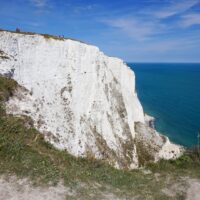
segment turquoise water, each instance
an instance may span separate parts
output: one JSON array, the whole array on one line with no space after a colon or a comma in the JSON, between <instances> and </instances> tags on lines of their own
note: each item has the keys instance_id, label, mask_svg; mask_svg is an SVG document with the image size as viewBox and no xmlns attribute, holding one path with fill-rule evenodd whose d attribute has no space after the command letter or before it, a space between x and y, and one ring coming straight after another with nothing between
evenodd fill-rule
<instances>
[{"instance_id":1,"label":"turquoise water","mask_svg":"<svg viewBox=\"0 0 200 200\"><path fill-rule=\"evenodd\" d=\"M141 101L145 112L155 117L156 119L156 129L162 133L168 136L173 142L186 146L191 146L197 144L197 135L198 129L200 132L200 64L144 64L140 63L132 64L127 64L135 71L136 77L136 87L139 98Z\"/></svg>"}]
</instances>

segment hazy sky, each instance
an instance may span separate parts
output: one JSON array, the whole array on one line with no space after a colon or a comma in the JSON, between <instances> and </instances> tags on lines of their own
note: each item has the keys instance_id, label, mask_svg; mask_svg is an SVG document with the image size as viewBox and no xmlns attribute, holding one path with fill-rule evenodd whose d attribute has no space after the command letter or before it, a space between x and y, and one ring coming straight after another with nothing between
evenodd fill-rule
<instances>
[{"instance_id":1,"label":"hazy sky","mask_svg":"<svg viewBox=\"0 0 200 200\"><path fill-rule=\"evenodd\" d=\"M18 27L25 31L30 31L60 35L64 34L67 37L75 38L97 46L108 55L120 57L126 61L141 62L200 62L200 0L0 0L0 28L13 30Z\"/></svg>"}]
</instances>

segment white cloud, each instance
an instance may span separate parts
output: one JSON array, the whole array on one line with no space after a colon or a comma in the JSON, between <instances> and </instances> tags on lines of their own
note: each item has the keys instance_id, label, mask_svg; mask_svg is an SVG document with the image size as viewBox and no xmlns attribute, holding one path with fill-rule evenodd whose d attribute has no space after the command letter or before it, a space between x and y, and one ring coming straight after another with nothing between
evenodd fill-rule
<instances>
[{"instance_id":1,"label":"white cloud","mask_svg":"<svg viewBox=\"0 0 200 200\"><path fill-rule=\"evenodd\" d=\"M189 14L182 16L181 26L182 25L184 27L190 27L190 26L199 24L200 26L200 14L198 13L191 13L193 14Z\"/></svg>"},{"instance_id":2,"label":"white cloud","mask_svg":"<svg viewBox=\"0 0 200 200\"><path fill-rule=\"evenodd\" d=\"M35 6L39 8L42 8L46 6L47 2L47 0L31 0L31 1L34 5Z\"/></svg>"},{"instance_id":3,"label":"white cloud","mask_svg":"<svg viewBox=\"0 0 200 200\"><path fill-rule=\"evenodd\" d=\"M175 49L181 51L179 50L186 49L190 49L195 45L192 40L191 42L189 39L194 39L192 38L178 38L174 39L167 39L159 41L155 41L154 43L149 43L145 44L144 52L145 51L150 52L155 51L153 52L158 52L163 53L173 51Z\"/></svg>"},{"instance_id":4,"label":"white cloud","mask_svg":"<svg viewBox=\"0 0 200 200\"><path fill-rule=\"evenodd\" d=\"M162 8L158 11L156 11L152 12L153 15L158 18L165 18L175 15L182 13L188 10L194 6L199 3L199 0L186 0L182 1L182 0L180 1L173 1L169 6L162 9Z\"/></svg>"},{"instance_id":5,"label":"white cloud","mask_svg":"<svg viewBox=\"0 0 200 200\"><path fill-rule=\"evenodd\" d=\"M92 5L79 6L77 6L74 8L74 12L78 13L85 12L93 10L96 6L95 4L90 4Z\"/></svg>"},{"instance_id":6,"label":"white cloud","mask_svg":"<svg viewBox=\"0 0 200 200\"><path fill-rule=\"evenodd\" d=\"M138 40L143 40L148 39L148 37L153 35L158 32L161 31L162 27L161 25L155 22L153 23L154 22L145 21L144 19L128 18L117 18L119 19L104 20L103 22L112 27L118 28L130 37L135 39Z\"/></svg>"},{"instance_id":7,"label":"white cloud","mask_svg":"<svg viewBox=\"0 0 200 200\"><path fill-rule=\"evenodd\" d=\"M155 10L152 9L140 11L140 10L133 15L129 15L128 17L123 16L119 18L119 17L103 20L104 23L119 30L119 31L125 33L129 37L139 40L153 39L154 36L163 34L172 33L176 31L181 28L186 27L192 26L194 24L200 24L200 14L191 14L190 8L198 4L200 0L183 0L179 1L175 0L172 0L170 4L168 0L166 5L165 3L162 8ZM162 19L169 17L175 15L179 15L174 19L176 20L169 22ZM187 13L182 18L180 23L180 17L183 13Z\"/></svg>"}]
</instances>

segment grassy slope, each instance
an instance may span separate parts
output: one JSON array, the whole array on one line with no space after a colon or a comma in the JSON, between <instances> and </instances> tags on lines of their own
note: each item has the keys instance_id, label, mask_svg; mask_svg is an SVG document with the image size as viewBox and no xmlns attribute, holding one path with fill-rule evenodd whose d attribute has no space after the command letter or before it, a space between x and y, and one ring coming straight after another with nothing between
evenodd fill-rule
<instances>
[{"instance_id":1,"label":"grassy slope","mask_svg":"<svg viewBox=\"0 0 200 200\"><path fill-rule=\"evenodd\" d=\"M99 161L76 158L63 151L56 150L53 146L44 141L44 137L33 128L31 120L26 117L20 117L20 118L5 114L4 102L13 94L13 92L17 86L15 81L6 78L0 77L0 174L15 174L20 177L30 177L34 183L41 184L56 184L59 180L63 179L66 184L75 184L79 182L95 182L115 188L119 188L118 194L122 195L126 194L127 197L134 195L139 195L143 199L151 196L155 199L169 199L160 190L170 184L180 182L180 177L186 176L200 178L200 156L197 154L193 154L185 155L175 161L160 161L159 163L149 165L146 169L150 169L153 173L146 175L141 170L125 171L117 170ZM177 194L176 199L183 199L184 194ZM159 180L154 176L159 173Z\"/></svg>"}]
</instances>

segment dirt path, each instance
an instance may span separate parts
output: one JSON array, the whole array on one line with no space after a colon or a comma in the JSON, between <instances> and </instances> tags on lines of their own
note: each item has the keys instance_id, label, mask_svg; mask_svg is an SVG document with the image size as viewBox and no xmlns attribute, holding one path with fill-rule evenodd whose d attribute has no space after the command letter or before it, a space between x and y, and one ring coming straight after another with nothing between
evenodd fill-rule
<instances>
[{"instance_id":1,"label":"dirt path","mask_svg":"<svg viewBox=\"0 0 200 200\"><path fill-rule=\"evenodd\" d=\"M15 176L7 178L3 177L0 177L0 200L93 200L95 197L95 200L120 200L119 198L115 196L112 192L108 191L101 191L101 185L97 184L91 184L92 186L82 183L77 184L73 188L65 186L61 183L60 183L56 186L50 186L46 187L38 186L33 186L29 180L25 179L17 179Z\"/></svg>"},{"instance_id":2,"label":"dirt path","mask_svg":"<svg viewBox=\"0 0 200 200\"><path fill-rule=\"evenodd\" d=\"M191 178L188 182L190 186L187 192L187 200L200 200L200 181L198 180L192 179Z\"/></svg>"},{"instance_id":3,"label":"dirt path","mask_svg":"<svg viewBox=\"0 0 200 200\"><path fill-rule=\"evenodd\" d=\"M7 178L0 176L0 200L60 200L94 200L92 199L99 200L125 200L129 199L138 200L142 199L140 195L132 195L128 198L124 196L120 196L116 195L118 189L107 186L105 187L97 183L90 184L90 185L83 183L79 183L73 186L73 188L65 186L61 183L56 186L50 186L46 187L38 186L33 186L29 180L25 179L17 179L15 176ZM187 178L183 178L184 181L180 183L175 183L168 188L164 188L162 192L170 199L176 199L177 192L179 193L186 192L185 200L200 200L200 180L195 179L191 179L186 177ZM148 198L153 200L153 197Z\"/></svg>"},{"instance_id":4,"label":"dirt path","mask_svg":"<svg viewBox=\"0 0 200 200\"><path fill-rule=\"evenodd\" d=\"M67 190L62 184L60 184L55 187L33 187L30 182L25 179L17 179L16 177L12 177L8 179L2 178L0 178L0 200L48 200L64 200L68 191Z\"/></svg>"}]
</instances>

